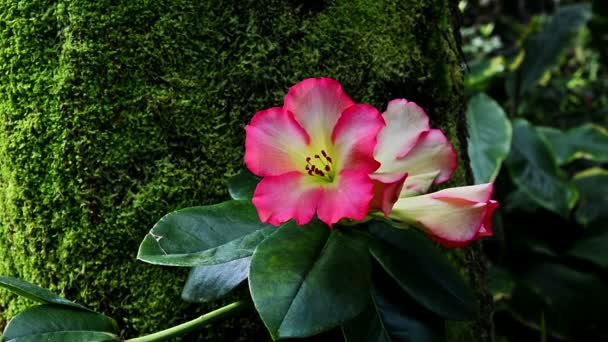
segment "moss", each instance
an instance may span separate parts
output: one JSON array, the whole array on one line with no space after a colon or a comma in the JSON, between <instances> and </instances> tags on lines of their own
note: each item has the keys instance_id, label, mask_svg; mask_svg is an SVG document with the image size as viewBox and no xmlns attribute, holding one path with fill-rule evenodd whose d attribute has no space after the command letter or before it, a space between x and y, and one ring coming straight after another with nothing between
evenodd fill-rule
<instances>
[{"instance_id":1,"label":"moss","mask_svg":"<svg viewBox=\"0 0 608 342\"><path fill-rule=\"evenodd\" d=\"M257 110L280 104L289 86L306 77L325 75L338 79L356 101L370 103L383 109L390 98L403 97L416 101L429 112L434 125L442 127L455 139L462 110L462 76L449 24L444 19L448 14L444 2L411 0L259 1L88 1L0 0L0 266L0 272L32 281L113 316L129 335L157 330L183 320L209 306L187 306L178 297L187 270L160 268L135 261L138 244L155 221L175 208L218 202L226 198L225 179L242 167L243 126ZM29 303L2 292L0 298L1 320L12 316ZM245 317L226 324L256 326L254 319ZM209 339L218 340L211 332Z\"/></svg>"}]
</instances>

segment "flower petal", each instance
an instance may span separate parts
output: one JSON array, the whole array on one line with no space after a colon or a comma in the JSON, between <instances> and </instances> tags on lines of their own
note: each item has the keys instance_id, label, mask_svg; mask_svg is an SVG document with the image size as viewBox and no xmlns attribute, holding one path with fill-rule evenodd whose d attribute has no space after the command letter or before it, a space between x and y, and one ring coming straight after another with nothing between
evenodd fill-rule
<instances>
[{"instance_id":1,"label":"flower petal","mask_svg":"<svg viewBox=\"0 0 608 342\"><path fill-rule=\"evenodd\" d=\"M394 175L372 175L374 196L370 205L370 209L380 210L387 216L388 216L394 204L398 199L400 194L402 191L404 183L407 177L407 174L396 174Z\"/></svg>"},{"instance_id":2,"label":"flower petal","mask_svg":"<svg viewBox=\"0 0 608 342\"><path fill-rule=\"evenodd\" d=\"M277 176L270 176L264 177L256 187L252 201L256 208L261 221L265 223L270 223L276 226L293 218L300 225L308 223L312 218L323 193L322 188L311 186L310 183L305 181L305 175L298 172L292 172Z\"/></svg>"},{"instance_id":3,"label":"flower petal","mask_svg":"<svg viewBox=\"0 0 608 342\"><path fill-rule=\"evenodd\" d=\"M328 78L310 78L304 80L290 88L290 89L284 100L284 108L294 114L295 118L302 126L310 136L311 140L315 145L327 147L334 127L340 116L343 111L354 103L343 91L340 84L335 80Z\"/></svg>"},{"instance_id":4,"label":"flower petal","mask_svg":"<svg viewBox=\"0 0 608 342\"><path fill-rule=\"evenodd\" d=\"M332 133L332 141L336 155L336 159L339 163L338 170L348 169L350 171L358 171L370 173L376 170L380 165L374 158L373 154L377 139L378 132L385 126L383 118L375 108L369 105L361 104L357 104L346 108L338 120Z\"/></svg>"},{"instance_id":5,"label":"flower petal","mask_svg":"<svg viewBox=\"0 0 608 342\"><path fill-rule=\"evenodd\" d=\"M433 183L439 174L440 170L414 175L408 178L398 197L402 198L420 195L426 193Z\"/></svg>"},{"instance_id":6,"label":"flower petal","mask_svg":"<svg viewBox=\"0 0 608 342\"><path fill-rule=\"evenodd\" d=\"M292 114L281 108L271 108L256 113L249 124L245 128L246 132L245 147L245 164L253 173L259 176L276 176L284 173L298 170L304 167L302 164L306 157L303 153L307 150L307 146L309 142L309 137L302 127L298 124Z\"/></svg>"},{"instance_id":7,"label":"flower petal","mask_svg":"<svg viewBox=\"0 0 608 342\"><path fill-rule=\"evenodd\" d=\"M485 184L480 184L468 186L448 188L431 194L431 197L435 199L443 199L447 201L451 200L458 201L467 201L471 203L480 202L488 202L491 198L493 193L494 187L493 183L483 183Z\"/></svg>"},{"instance_id":8,"label":"flower petal","mask_svg":"<svg viewBox=\"0 0 608 342\"><path fill-rule=\"evenodd\" d=\"M407 154L415 145L421 133L429 130L429 119L425 112L417 105L404 99L395 99L388 103L387 110L383 113L383 117L386 122L386 127L378 134L378 142L375 148L374 156L383 165L381 173L385 171L384 167L388 167L394 160Z\"/></svg>"},{"instance_id":9,"label":"flower petal","mask_svg":"<svg viewBox=\"0 0 608 342\"><path fill-rule=\"evenodd\" d=\"M349 218L357 220L364 219L368 211L370 202L373 196L373 184L367 173L360 172L342 171L334 181L334 186L323 188L323 194L318 206L317 214L320 220L331 226L342 218Z\"/></svg>"},{"instance_id":10,"label":"flower petal","mask_svg":"<svg viewBox=\"0 0 608 342\"><path fill-rule=\"evenodd\" d=\"M457 156L452 146L442 132L437 129L432 129L421 134L417 143L403 158L398 159L393 163L393 167L408 173L409 176L405 184L405 189L414 189L418 193L423 193L427 191L431 184L438 184L447 181L451 177L457 166ZM432 183L428 184L428 179L434 172L438 172ZM424 177L416 177L419 175L427 175Z\"/></svg>"},{"instance_id":11,"label":"flower petal","mask_svg":"<svg viewBox=\"0 0 608 342\"><path fill-rule=\"evenodd\" d=\"M478 238L491 235L491 223L492 215L498 203L490 199L492 191L492 184L477 185L447 189L432 194L398 199L390 214L392 219L412 224L430 234L432 238L448 247L461 247Z\"/></svg>"}]
</instances>

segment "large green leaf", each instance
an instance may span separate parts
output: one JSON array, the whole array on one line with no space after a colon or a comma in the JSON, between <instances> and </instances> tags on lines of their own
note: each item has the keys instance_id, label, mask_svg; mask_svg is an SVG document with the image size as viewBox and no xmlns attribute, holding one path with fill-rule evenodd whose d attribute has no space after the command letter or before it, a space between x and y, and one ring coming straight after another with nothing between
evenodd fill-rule
<instances>
[{"instance_id":1,"label":"large green leaf","mask_svg":"<svg viewBox=\"0 0 608 342\"><path fill-rule=\"evenodd\" d=\"M383 272L374 272L373 285L371 289L371 299L363 312L353 319L343 324L342 328L346 342L424 342L443 341L445 337L445 331L444 320L424 308L414 301L387 275Z\"/></svg>"},{"instance_id":2,"label":"large green leaf","mask_svg":"<svg viewBox=\"0 0 608 342\"><path fill-rule=\"evenodd\" d=\"M512 130L510 122L501 106L488 96L482 93L477 95L469 100L466 113L467 129L469 137L468 144L468 152L471 166L476 184L493 182L498 174L503 161L508 155L511 143Z\"/></svg>"},{"instance_id":3,"label":"large green leaf","mask_svg":"<svg viewBox=\"0 0 608 342\"><path fill-rule=\"evenodd\" d=\"M608 269L608 232L602 232L604 233L582 239L577 241L570 250L568 254L574 257L589 261L601 267Z\"/></svg>"},{"instance_id":4,"label":"large green leaf","mask_svg":"<svg viewBox=\"0 0 608 342\"><path fill-rule=\"evenodd\" d=\"M45 304L32 307L19 314L9 321L3 333L4 342L47 341L63 341L67 342L96 341L118 341L118 328L116 322L108 317L97 313L75 309L63 306Z\"/></svg>"},{"instance_id":5,"label":"large green leaf","mask_svg":"<svg viewBox=\"0 0 608 342\"><path fill-rule=\"evenodd\" d=\"M249 286L255 306L271 335L275 339L289 337L304 337L313 335L336 326L354 317L363 310L369 298L370 272L371 266L366 240L356 237L350 230L331 229L317 220L307 225L300 226L290 223L280 228L277 232L260 244L254 253L249 274Z\"/></svg>"},{"instance_id":6,"label":"large green leaf","mask_svg":"<svg viewBox=\"0 0 608 342\"><path fill-rule=\"evenodd\" d=\"M577 5L561 6L548 24L537 34L533 36L524 43L525 57L518 71L519 78L518 89L518 94L522 95L530 89L534 87L545 72L556 66L562 53L570 44L571 40L589 20L591 17L591 6L588 4L575 4Z\"/></svg>"},{"instance_id":7,"label":"large green leaf","mask_svg":"<svg viewBox=\"0 0 608 342\"><path fill-rule=\"evenodd\" d=\"M379 263L412 298L426 308L442 317L453 320L467 320L474 319L478 314L478 305L475 295L443 254L436 248L432 242L413 229L408 230L396 229L383 222L375 221L370 223L369 228L371 233L378 238L378 242L370 244L370 253Z\"/></svg>"},{"instance_id":8,"label":"large green leaf","mask_svg":"<svg viewBox=\"0 0 608 342\"><path fill-rule=\"evenodd\" d=\"M161 219L144 239L139 250L138 259L153 264L177 266L198 266L220 264L251 256L255 247L277 228L260 222L255 208L250 201L229 201L217 205L187 208L170 213Z\"/></svg>"},{"instance_id":9,"label":"large green leaf","mask_svg":"<svg viewBox=\"0 0 608 342\"><path fill-rule=\"evenodd\" d=\"M538 292L555 312L563 316L572 323L572 327L576 328L576 324L587 324L591 322L604 322L608 314L608 297L605 292L606 287L601 278L592 272L577 270L564 265L550 262L532 264L521 277L523 282Z\"/></svg>"},{"instance_id":10,"label":"large green leaf","mask_svg":"<svg viewBox=\"0 0 608 342\"><path fill-rule=\"evenodd\" d=\"M248 276L251 257L238 259L222 264L206 266L200 266L192 268L185 286L182 291L182 299L191 302L205 302L215 300L220 298L229 292L245 280Z\"/></svg>"},{"instance_id":11,"label":"large green leaf","mask_svg":"<svg viewBox=\"0 0 608 342\"><path fill-rule=\"evenodd\" d=\"M38 286L22 280L10 277L0 276L0 287L4 288L21 296L23 296L37 302L45 304L54 304L72 307L85 310L90 310L90 309L61 297L44 288Z\"/></svg>"},{"instance_id":12,"label":"large green leaf","mask_svg":"<svg viewBox=\"0 0 608 342\"><path fill-rule=\"evenodd\" d=\"M249 170L244 169L239 173L235 176L229 179L228 183L228 187L229 193L232 198L236 200L250 200L253 196L256 187L260 180L260 178L251 173Z\"/></svg>"},{"instance_id":13,"label":"large green leaf","mask_svg":"<svg viewBox=\"0 0 608 342\"><path fill-rule=\"evenodd\" d=\"M588 123L578 127L573 128L565 132L554 128L546 127L539 127L539 131L547 140L555 153L559 164L565 164L577 159L586 159L604 163L608 162L608 132L603 127Z\"/></svg>"},{"instance_id":14,"label":"large green leaf","mask_svg":"<svg viewBox=\"0 0 608 342\"><path fill-rule=\"evenodd\" d=\"M576 174L573 181L579 193L579 203L575 213L575 219L581 224L592 228L595 224L600 225L605 225L608 220L608 171L600 168L592 168Z\"/></svg>"},{"instance_id":15,"label":"large green leaf","mask_svg":"<svg viewBox=\"0 0 608 342\"><path fill-rule=\"evenodd\" d=\"M552 152L533 126L523 119L513 121L513 138L511 151L506 161L509 172L514 183L531 199L541 206L566 217L570 209L575 205L578 195L574 186L564 179L563 175L557 164Z\"/></svg>"}]
</instances>

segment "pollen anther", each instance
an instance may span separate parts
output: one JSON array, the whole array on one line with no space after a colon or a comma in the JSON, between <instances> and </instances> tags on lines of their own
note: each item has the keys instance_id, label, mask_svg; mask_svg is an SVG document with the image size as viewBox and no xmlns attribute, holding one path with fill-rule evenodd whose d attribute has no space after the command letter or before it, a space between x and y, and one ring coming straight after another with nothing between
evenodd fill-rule
<instances>
[{"instance_id":1,"label":"pollen anther","mask_svg":"<svg viewBox=\"0 0 608 342\"><path fill-rule=\"evenodd\" d=\"M317 176L333 180L332 169L332 159L325 150L321 150L321 155L317 154L313 155L314 159L319 161L311 161L314 160L310 157L306 157L306 162L305 169L310 176Z\"/></svg>"}]
</instances>

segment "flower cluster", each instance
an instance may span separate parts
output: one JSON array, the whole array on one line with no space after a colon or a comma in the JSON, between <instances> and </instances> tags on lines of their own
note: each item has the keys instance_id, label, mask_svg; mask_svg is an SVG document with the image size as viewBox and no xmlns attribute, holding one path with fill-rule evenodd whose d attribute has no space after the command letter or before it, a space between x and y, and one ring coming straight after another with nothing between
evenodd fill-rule
<instances>
[{"instance_id":1,"label":"flower cluster","mask_svg":"<svg viewBox=\"0 0 608 342\"><path fill-rule=\"evenodd\" d=\"M480 237L491 235L491 216L498 202L491 200L493 185L489 184L451 188L425 195L431 186L449 180L457 165L457 156L452 146L440 130L430 128L428 116L415 103L402 99L392 100L383 114L373 107L365 104L356 104L345 94L337 81L327 78L309 78L293 86L286 95L283 106L257 112L246 127L245 162L250 171L262 178L255 191L253 201L262 222L278 225L293 218L299 224L306 224L315 215L330 226L342 219L362 220L371 212L381 212L389 218L418 227L446 246L458 247Z\"/></svg>"}]
</instances>

